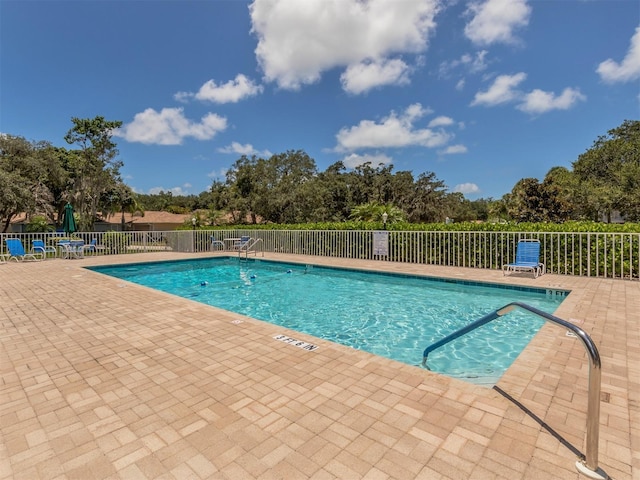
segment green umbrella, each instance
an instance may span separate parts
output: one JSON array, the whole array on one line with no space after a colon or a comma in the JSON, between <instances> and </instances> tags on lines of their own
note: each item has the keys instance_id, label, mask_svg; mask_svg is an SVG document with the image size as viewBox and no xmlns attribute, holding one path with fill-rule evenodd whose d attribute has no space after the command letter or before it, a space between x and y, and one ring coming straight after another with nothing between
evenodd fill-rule
<instances>
[{"instance_id":1,"label":"green umbrella","mask_svg":"<svg viewBox=\"0 0 640 480\"><path fill-rule=\"evenodd\" d=\"M62 225L65 233L68 236L76 231L77 229L73 213L73 208L71 204L67 203L64 208L63 221Z\"/></svg>"}]
</instances>

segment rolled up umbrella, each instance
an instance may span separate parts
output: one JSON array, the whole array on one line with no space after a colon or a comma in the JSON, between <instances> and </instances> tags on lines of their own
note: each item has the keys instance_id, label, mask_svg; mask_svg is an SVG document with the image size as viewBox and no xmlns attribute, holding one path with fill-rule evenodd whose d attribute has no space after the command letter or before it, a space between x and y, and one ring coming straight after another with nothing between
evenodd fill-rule
<instances>
[{"instance_id":1,"label":"rolled up umbrella","mask_svg":"<svg viewBox=\"0 0 640 480\"><path fill-rule=\"evenodd\" d=\"M77 229L73 213L73 207L69 202L65 206L63 216L63 229L66 235L68 236L76 231Z\"/></svg>"}]
</instances>

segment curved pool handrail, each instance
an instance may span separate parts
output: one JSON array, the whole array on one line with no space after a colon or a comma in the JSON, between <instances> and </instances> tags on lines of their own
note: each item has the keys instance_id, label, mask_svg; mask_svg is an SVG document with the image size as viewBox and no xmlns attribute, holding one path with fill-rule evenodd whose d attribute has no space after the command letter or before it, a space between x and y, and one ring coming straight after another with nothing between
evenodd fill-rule
<instances>
[{"instance_id":1,"label":"curved pool handrail","mask_svg":"<svg viewBox=\"0 0 640 480\"><path fill-rule=\"evenodd\" d=\"M512 302L486 315L428 347L424 350L422 365L427 368L427 357L430 352L489 322L509 313L516 308L520 308L530 312L550 322L567 329L576 335L582 342L587 352L589 359L588 399L586 431L586 457L575 463L578 471L592 478L603 479L608 477L598 466L599 421L600 407L601 373L601 361L596 345L587 333L578 326L521 302Z\"/></svg>"}]
</instances>

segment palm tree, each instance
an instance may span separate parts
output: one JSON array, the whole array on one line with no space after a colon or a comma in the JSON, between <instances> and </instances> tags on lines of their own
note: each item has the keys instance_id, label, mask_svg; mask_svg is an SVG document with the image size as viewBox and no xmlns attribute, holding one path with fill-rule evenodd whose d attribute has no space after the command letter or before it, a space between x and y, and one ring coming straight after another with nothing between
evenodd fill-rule
<instances>
[{"instance_id":1,"label":"palm tree","mask_svg":"<svg viewBox=\"0 0 640 480\"><path fill-rule=\"evenodd\" d=\"M105 195L104 204L109 215L119 212L121 213L121 230L125 231L125 212L134 215L144 216L144 209L138 202L137 196L126 184L119 184Z\"/></svg>"},{"instance_id":2,"label":"palm tree","mask_svg":"<svg viewBox=\"0 0 640 480\"><path fill-rule=\"evenodd\" d=\"M383 214L387 215L386 223L394 223L404 221L405 216L402 210L392 204L380 204L376 202L369 202L352 208L350 215L350 218L357 221L367 221L372 222L379 221L383 221Z\"/></svg>"}]
</instances>

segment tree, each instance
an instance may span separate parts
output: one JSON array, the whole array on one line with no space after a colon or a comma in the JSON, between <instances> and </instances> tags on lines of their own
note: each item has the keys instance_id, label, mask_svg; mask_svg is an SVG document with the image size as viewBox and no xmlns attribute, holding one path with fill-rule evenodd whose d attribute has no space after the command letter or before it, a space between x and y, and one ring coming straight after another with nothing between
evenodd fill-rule
<instances>
[{"instance_id":1,"label":"tree","mask_svg":"<svg viewBox=\"0 0 640 480\"><path fill-rule=\"evenodd\" d=\"M386 222L390 224L404 221L405 216L401 209L391 204L381 204L374 201L354 207L351 212L350 218L357 221L376 222L383 222L383 214L387 213L387 218Z\"/></svg>"},{"instance_id":2,"label":"tree","mask_svg":"<svg viewBox=\"0 0 640 480\"><path fill-rule=\"evenodd\" d=\"M577 197L581 209L597 221L602 214L610 221L612 212L616 210L627 216L630 221L640 219L640 179L640 121L625 120L620 126L608 131L607 135L598 137L590 149L580 155L573 165L574 172L580 185L580 190Z\"/></svg>"},{"instance_id":3,"label":"tree","mask_svg":"<svg viewBox=\"0 0 640 480\"><path fill-rule=\"evenodd\" d=\"M561 223L572 218L576 215L575 200L575 194L578 187L575 176L573 173L564 167L553 167L546 175L541 187L547 198L547 203L546 205L548 221Z\"/></svg>"},{"instance_id":4,"label":"tree","mask_svg":"<svg viewBox=\"0 0 640 480\"><path fill-rule=\"evenodd\" d=\"M297 150L274 155L264 164L265 170L261 182L261 191L268 191L268 195L262 198L259 211L265 220L277 223L298 223L307 221L311 213L311 199L309 195L314 191L307 186L317 175L316 165L314 160L303 151Z\"/></svg>"},{"instance_id":5,"label":"tree","mask_svg":"<svg viewBox=\"0 0 640 480\"><path fill-rule=\"evenodd\" d=\"M511 218L520 222L562 222L568 219L572 210L570 202L566 199L567 193L563 188L560 171L556 171L548 174L546 179L540 184L536 178L529 178L521 179L514 187L507 200L507 209Z\"/></svg>"},{"instance_id":6,"label":"tree","mask_svg":"<svg viewBox=\"0 0 640 480\"><path fill-rule=\"evenodd\" d=\"M440 221L444 221L446 215L443 210L446 192L444 182L438 180L433 172L421 173L414 185L413 196L408 201L408 205L404 208L408 213L409 221L419 223L426 223Z\"/></svg>"},{"instance_id":7,"label":"tree","mask_svg":"<svg viewBox=\"0 0 640 480\"><path fill-rule=\"evenodd\" d=\"M229 197L228 206L233 219L234 223L242 223L249 214L253 223L257 223L257 215L256 211L260 209L260 199L267 196L269 190L264 188L264 184L265 160L257 157L255 155L250 158L244 155L236 161L226 173L226 182L229 187Z\"/></svg>"},{"instance_id":8,"label":"tree","mask_svg":"<svg viewBox=\"0 0 640 480\"><path fill-rule=\"evenodd\" d=\"M315 221L319 222L330 221L340 222L344 220L348 217L351 206L351 193L346 174L346 168L343 162L339 161L329 166L325 171L318 174L312 181L307 184L309 188L313 187L313 192L308 195L312 200L310 207L310 216L309 221Z\"/></svg>"},{"instance_id":9,"label":"tree","mask_svg":"<svg viewBox=\"0 0 640 480\"><path fill-rule=\"evenodd\" d=\"M47 142L31 143L22 137L0 134L0 220L3 226L1 231L6 232L13 218L20 213L32 214L37 212L51 214L52 210L51 204L52 195L48 185L48 164L44 159L45 153L51 147Z\"/></svg>"},{"instance_id":10,"label":"tree","mask_svg":"<svg viewBox=\"0 0 640 480\"><path fill-rule=\"evenodd\" d=\"M133 215L137 214L144 217L144 209L138 200L138 196L133 192L131 188L123 183L118 183L109 190L103 193L100 203L102 206L102 211L103 215L108 216L119 212L121 216L121 230L125 231L125 213L129 213Z\"/></svg>"},{"instance_id":11,"label":"tree","mask_svg":"<svg viewBox=\"0 0 640 480\"><path fill-rule=\"evenodd\" d=\"M72 118L73 126L64 137L65 141L69 144L77 144L80 148L79 153L73 160L71 167L71 175L72 181L70 195L79 218L79 228L87 230L92 229L103 198L105 193L112 189L121 182L119 170L123 162L115 160L118 153L116 145L111 139L114 130L122 125L122 121L107 121L101 115L91 119Z\"/></svg>"}]
</instances>

